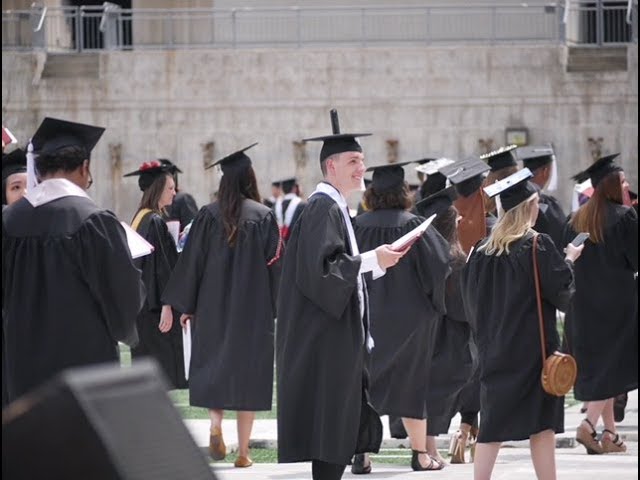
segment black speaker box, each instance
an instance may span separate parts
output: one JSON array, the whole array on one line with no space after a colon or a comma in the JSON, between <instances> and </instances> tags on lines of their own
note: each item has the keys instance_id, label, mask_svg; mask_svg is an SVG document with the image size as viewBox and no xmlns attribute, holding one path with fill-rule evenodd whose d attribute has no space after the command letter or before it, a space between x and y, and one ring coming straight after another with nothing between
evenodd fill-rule
<instances>
[{"instance_id":1,"label":"black speaker box","mask_svg":"<svg viewBox=\"0 0 640 480\"><path fill-rule=\"evenodd\" d=\"M168 397L166 386L159 368L153 360L136 362L133 367L122 369L114 365L86 367L66 370L50 382L11 403L2 411L2 479L65 479L100 480L105 479L142 480L215 479L215 475Z\"/></svg>"}]
</instances>

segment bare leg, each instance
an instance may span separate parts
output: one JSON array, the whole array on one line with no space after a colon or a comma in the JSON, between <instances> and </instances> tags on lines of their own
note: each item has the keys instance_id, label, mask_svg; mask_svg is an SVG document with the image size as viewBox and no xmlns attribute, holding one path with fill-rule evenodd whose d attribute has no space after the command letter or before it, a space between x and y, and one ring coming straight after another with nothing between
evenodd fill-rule
<instances>
[{"instance_id":1,"label":"bare leg","mask_svg":"<svg viewBox=\"0 0 640 480\"><path fill-rule=\"evenodd\" d=\"M606 400L601 414L605 430L606 429L615 434L616 432L614 417L614 409L613 411L614 405L615 397Z\"/></svg>"},{"instance_id":2,"label":"bare leg","mask_svg":"<svg viewBox=\"0 0 640 480\"><path fill-rule=\"evenodd\" d=\"M602 414L606 404L610 400L602 400L600 401L590 401L588 404L586 418L591 422L594 427L597 427L598 421Z\"/></svg>"},{"instance_id":3,"label":"bare leg","mask_svg":"<svg viewBox=\"0 0 640 480\"><path fill-rule=\"evenodd\" d=\"M238 456L249 457L249 441L255 416L255 412L251 411L237 411L237 421L238 443Z\"/></svg>"},{"instance_id":4,"label":"bare leg","mask_svg":"<svg viewBox=\"0 0 640 480\"><path fill-rule=\"evenodd\" d=\"M474 462L474 480L490 480L492 473L499 451L501 445L500 441L495 443L477 443L476 448Z\"/></svg>"},{"instance_id":5,"label":"bare leg","mask_svg":"<svg viewBox=\"0 0 640 480\"><path fill-rule=\"evenodd\" d=\"M547 430L530 436L530 451L533 464L538 480L556 480L555 447L555 433L551 430Z\"/></svg>"},{"instance_id":6,"label":"bare leg","mask_svg":"<svg viewBox=\"0 0 640 480\"><path fill-rule=\"evenodd\" d=\"M224 416L224 410L213 410L209 409L210 423L211 421L210 429L212 433L216 427L221 431L221 426L222 420Z\"/></svg>"},{"instance_id":7,"label":"bare leg","mask_svg":"<svg viewBox=\"0 0 640 480\"><path fill-rule=\"evenodd\" d=\"M430 457L426 452L426 438L425 433L427 428L426 419L421 419L407 418L403 417L402 420L410 440L412 450L426 453L419 453L418 460L422 467L427 467L431 461Z\"/></svg>"}]
</instances>

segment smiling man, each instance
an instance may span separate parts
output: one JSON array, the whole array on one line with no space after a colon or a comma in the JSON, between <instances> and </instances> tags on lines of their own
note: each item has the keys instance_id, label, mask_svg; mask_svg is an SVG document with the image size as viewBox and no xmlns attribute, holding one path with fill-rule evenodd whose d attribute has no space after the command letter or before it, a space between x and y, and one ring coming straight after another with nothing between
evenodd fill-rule
<instances>
[{"instance_id":1,"label":"smiling man","mask_svg":"<svg viewBox=\"0 0 640 480\"><path fill-rule=\"evenodd\" d=\"M324 178L310 197L307 206L293 227L285 254L278 308L276 348L278 399L278 450L280 463L312 461L313 479L339 479L353 454L378 450L383 430L377 414L368 403L364 373L365 357L374 344L369 331L364 273L373 271L374 277L383 275L385 269L395 265L406 252L396 252L387 244L360 255L356 242L345 198L352 192L362 189L365 168L362 149L355 138L370 134L340 134L335 110L332 114L333 135L308 140L324 141L320 156L320 163Z\"/></svg>"}]
</instances>

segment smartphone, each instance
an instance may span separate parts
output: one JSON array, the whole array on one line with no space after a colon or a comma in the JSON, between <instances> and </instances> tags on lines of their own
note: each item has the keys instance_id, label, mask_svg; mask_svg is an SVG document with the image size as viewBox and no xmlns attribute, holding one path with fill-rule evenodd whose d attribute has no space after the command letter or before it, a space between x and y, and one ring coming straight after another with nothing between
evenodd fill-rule
<instances>
[{"instance_id":1,"label":"smartphone","mask_svg":"<svg viewBox=\"0 0 640 480\"><path fill-rule=\"evenodd\" d=\"M590 234L587 232L580 232L582 233L578 233L576 237L571 241L571 244L576 247L578 247L584 243L589 236Z\"/></svg>"}]
</instances>

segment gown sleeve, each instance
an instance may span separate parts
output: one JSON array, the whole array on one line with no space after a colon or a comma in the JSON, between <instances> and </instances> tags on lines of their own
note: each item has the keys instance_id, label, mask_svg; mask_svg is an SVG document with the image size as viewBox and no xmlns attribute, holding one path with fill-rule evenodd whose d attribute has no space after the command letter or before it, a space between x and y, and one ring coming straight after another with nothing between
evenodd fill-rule
<instances>
[{"instance_id":1,"label":"gown sleeve","mask_svg":"<svg viewBox=\"0 0 640 480\"><path fill-rule=\"evenodd\" d=\"M638 270L638 218L635 209L629 208L622 218L618 226L620 230L620 237L622 241L621 249L632 271L637 272Z\"/></svg>"},{"instance_id":2,"label":"gown sleeve","mask_svg":"<svg viewBox=\"0 0 640 480\"><path fill-rule=\"evenodd\" d=\"M445 302L446 280L451 272L451 257L449 253L449 243L439 234L435 228L431 227L421 237L411 249L415 249L416 265L416 273L423 290L429 297L434 308L443 316L446 312ZM424 219L418 218L416 223L418 224Z\"/></svg>"},{"instance_id":3,"label":"gown sleeve","mask_svg":"<svg viewBox=\"0 0 640 480\"><path fill-rule=\"evenodd\" d=\"M275 317L277 309L277 300L280 280L281 268L281 258L284 256L283 243L274 213L270 212L262 221L260 225L260 229L263 240L265 260L267 264L269 276L269 286L271 293L272 309Z\"/></svg>"},{"instance_id":4,"label":"gown sleeve","mask_svg":"<svg viewBox=\"0 0 640 480\"><path fill-rule=\"evenodd\" d=\"M338 206L334 205L325 209L322 201L306 207L309 211L299 220L300 224L299 239L295 256L295 281L304 296L330 316L337 319L342 316L356 288L361 260L359 256L352 256L347 253L345 240L348 235Z\"/></svg>"},{"instance_id":5,"label":"gown sleeve","mask_svg":"<svg viewBox=\"0 0 640 480\"><path fill-rule=\"evenodd\" d=\"M113 213L101 212L89 218L78 233L75 250L84 278L100 309L113 339L132 345L138 342L135 320L144 300L144 286L141 280L141 274L132 261L127 243L125 231Z\"/></svg>"},{"instance_id":6,"label":"gown sleeve","mask_svg":"<svg viewBox=\"0 0 640 480\"><path fill-rule=\"evenodd\" d=\"M573 269L570 263L565 261L563 257L558 251L553 241L549 235L545 234L538 234L537 256L538 266L540 274L540 283L543 300L549 302L558 310L565 312L569 306L573 294L575 289Z\"/></svg>"},{"instance_id":7,"label":"gown sleeve","mask_svg":"<svg viewBox=\"0 0 640 480\"><path fill-rule=\"evenodd\" d=\"M183 250L178 259L163 294L163 302L172 306L181 313L194 314L197 304L199 288L209 253L210 241L213 236L214 220L204 206L197 215L192 224Z\"/></svg>"},{"instance_id":8,"label":"gown sleeve","mask_svg":"<svg viewBox=\"0 0 640 480\"><path fill-rule=\"evenodd\" d=\"M143 279L147 289L147 303L150 311L155 311L159 312L163 304L161 296L166 285L169 279L177 259L177 252L175 244L164 221L159 215L151 214L146 237L147 241L154 246L154 250L152 254L143 257L142 269Z\"/></svg>"}]
</instances>

